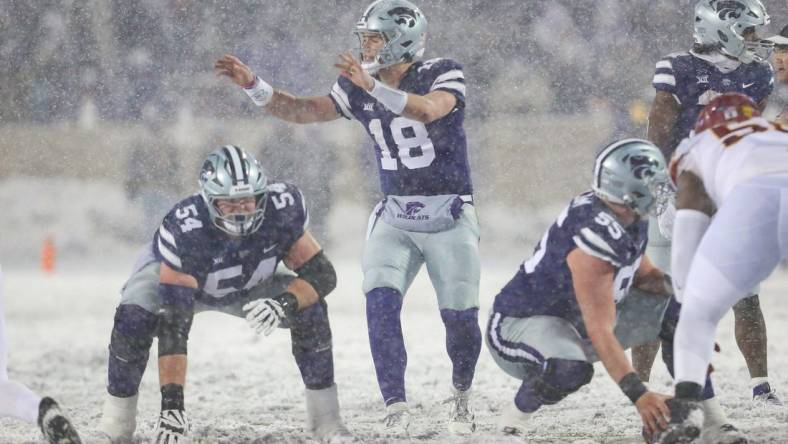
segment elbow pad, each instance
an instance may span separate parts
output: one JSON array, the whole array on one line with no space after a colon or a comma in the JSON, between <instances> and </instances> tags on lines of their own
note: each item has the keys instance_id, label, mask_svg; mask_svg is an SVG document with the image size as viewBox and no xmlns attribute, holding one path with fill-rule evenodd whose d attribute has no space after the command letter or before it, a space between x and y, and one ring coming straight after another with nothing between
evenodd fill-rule
<instances>
[{"instance_id":1,"label":"elbow pad","mask_svg":"<svg viewBox=\"0 0 788 444\"><path fill-rule=\"evenodd\" d=\"M689 269L697 249L707 229L711 222L711 218L706 214L700 211L688 209L679 209L676 214L673 231L671 258L671 266L672 278L675 296L679 303L683 301L683 291L688 277Z\"/></svg>"},{"instance_id":2,"label":"elbow pad","mask_svg":"<svg viewBox=\"0 0 788 444\"><path fill-rule=\"evenodd\" d=\"M336 273L332 264L322 250L321 250L295 271L299 278L309 283L315 290L318 295L321 299L328 295L336 286L337 280Z\"/></svg>"},{"instance_id":3,"label":"elbow pad","mask_svg":"<svg viewBox=\"0 0 788 444\"><path fill-rule=\"evenodd\" d=\"M158 339L159 356L186 354L188 338L193 318L194 296L197 290L192 288L168 284L159 284L158 290L162 303L159 313L159 328Z\"/></svg>"}]
</instances>

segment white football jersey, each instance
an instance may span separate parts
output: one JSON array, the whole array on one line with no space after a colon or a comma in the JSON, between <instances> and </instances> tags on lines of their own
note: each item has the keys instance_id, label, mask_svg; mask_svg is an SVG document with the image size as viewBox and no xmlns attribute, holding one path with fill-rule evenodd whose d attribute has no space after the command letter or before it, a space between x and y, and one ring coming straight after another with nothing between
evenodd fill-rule
<instances>
[{"instance_id":1,"label":"white football jersey","mask_svg":"<svg viewBox=\"0 0 788 444\"><path fill-rule=\"evenodd\" d=\"M734 122L709 129L683 140L677 148L670 163L670 173L674 183L682 171L689 171L697 175L702 181L707 192L718 208L728 194L737 185L756 177L771 174L788 172L788 128L759 117L741 122Z\"/></svg>"}]
</instances>

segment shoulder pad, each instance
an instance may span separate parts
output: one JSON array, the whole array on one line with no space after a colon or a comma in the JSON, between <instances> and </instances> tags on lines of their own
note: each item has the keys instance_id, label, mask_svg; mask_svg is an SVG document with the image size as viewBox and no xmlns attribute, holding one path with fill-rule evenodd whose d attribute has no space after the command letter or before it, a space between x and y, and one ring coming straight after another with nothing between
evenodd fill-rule
<instances>
[{"instance_id":1,"label":"shoulder pad","mask_svg":"<svg viewBox=\"0 0 788 444\"><path fill-rule=\"evenodd\" d=\"M308 213L303 194L296 186L288 183L281 182L268 185L268 207L266 210L266 217L272 216L281 224L299 228L303 231L308 224Z\"/></svg>"}]
</instances>

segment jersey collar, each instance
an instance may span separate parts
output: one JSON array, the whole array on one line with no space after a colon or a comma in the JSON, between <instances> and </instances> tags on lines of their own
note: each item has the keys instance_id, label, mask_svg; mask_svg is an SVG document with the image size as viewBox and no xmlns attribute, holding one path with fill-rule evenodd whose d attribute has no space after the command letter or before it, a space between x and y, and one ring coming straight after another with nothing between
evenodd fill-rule
<instances>
[{"instance_id":1,"label":"jersey collar","mask_svg":"<svg viewBox=\"0 0 788 444\"><path fill-rule=\"evenodd\" d=\"M695 57L705 61L714 66L722 73L727 74L737 69L742 64L740 61L730 58L718 51L711 51L707 53L698 53L690 49L690 53Z\"/></svg>"}]
</instances>

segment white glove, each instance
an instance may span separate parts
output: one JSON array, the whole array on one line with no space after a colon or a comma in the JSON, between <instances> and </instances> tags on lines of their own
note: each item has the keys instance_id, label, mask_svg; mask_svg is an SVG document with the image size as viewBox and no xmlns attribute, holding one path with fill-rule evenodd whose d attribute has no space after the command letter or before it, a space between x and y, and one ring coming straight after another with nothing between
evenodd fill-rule
<instances>
[{"instance_id":1,"label":"white glove","mask_svg":"<svg viewBox=\"0 0 788 444\"><path fill-rule=\"evenodd\" d=\"M281 321L286 317L284 308L278 301L270 298L263 298L251 301L243 306L243 310L247 312L246 319L251 328L255 330L258 334L262 333L263 335L268 336L279 326Z\"/></svg>"},{"instance_id":2,"label":"white glove","mask_svg":"<svg viewBox=\"0 0 788 444\"><path fill-rule=\"evenodd\" d=\"M184 410L162 410L154 430L154 444L182 444L191 442L191 438L189 437L190 425Z\"/></svg>"}]
</instances>

